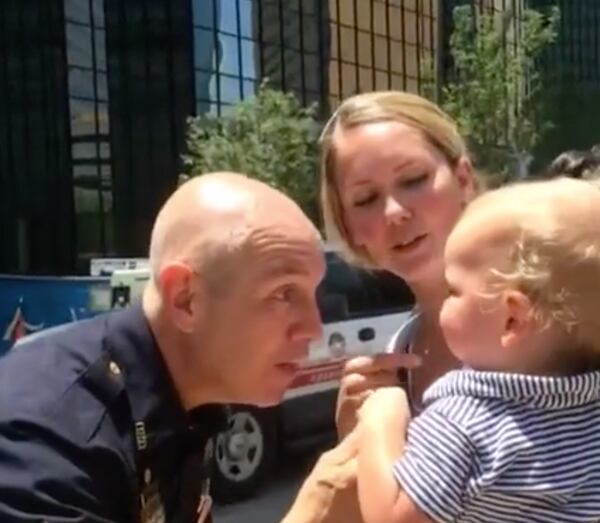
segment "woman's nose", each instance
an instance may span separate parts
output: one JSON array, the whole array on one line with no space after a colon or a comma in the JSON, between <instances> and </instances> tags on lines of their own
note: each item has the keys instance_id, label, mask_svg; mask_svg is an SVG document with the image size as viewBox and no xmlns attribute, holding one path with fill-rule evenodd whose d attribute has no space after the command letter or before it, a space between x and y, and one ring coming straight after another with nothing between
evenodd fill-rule
<instances>
[{"instance_id":1,"label":"woman's nose","mask_svg":"<svg viewBox=\"0 0 600 523\"><path fill-rule=\"evenodd\" d=\"M392 196L386 197L385 206L385 214L386 220L391 222L404 221L410 217L410 211L400 202Z\"/></svg>"}]
</instances>

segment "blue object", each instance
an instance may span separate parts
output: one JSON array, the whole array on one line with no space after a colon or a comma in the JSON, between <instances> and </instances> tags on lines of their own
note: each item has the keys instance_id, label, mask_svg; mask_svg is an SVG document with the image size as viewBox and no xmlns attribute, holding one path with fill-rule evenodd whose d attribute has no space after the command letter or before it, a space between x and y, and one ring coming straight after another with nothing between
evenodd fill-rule
<instances>
[{"instance_id":1,"label":"blue object","mask_svg":"<svg viewBox=\"0 0 600 523\"><path fill-rule=\"evenodd\" d=\"M0 275L0 356L7 352L17 339L46 328L94 316L110 309L110 277L51 277Z\"/></svg>"}]
</instances>

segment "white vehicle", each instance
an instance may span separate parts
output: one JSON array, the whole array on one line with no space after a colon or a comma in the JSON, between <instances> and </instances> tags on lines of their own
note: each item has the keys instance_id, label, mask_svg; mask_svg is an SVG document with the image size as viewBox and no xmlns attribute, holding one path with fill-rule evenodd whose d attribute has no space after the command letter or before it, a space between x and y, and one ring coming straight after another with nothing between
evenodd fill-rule
<instances>
[{"instance_id":1,"label":"white vehicle","mask_svg":"<svg viewBox=\"0 0 600 523\"><path fill-rule=\"evenodd\" d=\"M212 491L215 498L222 503L233 501L253 494L272 470L278 452L286 448L314 443L335 437L334 411L341 370L346 359L356 355L383 352L390 338L407 317L413 304L413 298L405 283L391 275L356 269L346 264L332 252L327 251L327 273L316 294L323 323L323 337L311 344L309 357L287 392L281 405L265 409L232 404L228 431L219 435L215 441ZM115 270L111 275L112 306L120 307L138 299L149 276L147 269Z\"/></svg>"}]
</instances>

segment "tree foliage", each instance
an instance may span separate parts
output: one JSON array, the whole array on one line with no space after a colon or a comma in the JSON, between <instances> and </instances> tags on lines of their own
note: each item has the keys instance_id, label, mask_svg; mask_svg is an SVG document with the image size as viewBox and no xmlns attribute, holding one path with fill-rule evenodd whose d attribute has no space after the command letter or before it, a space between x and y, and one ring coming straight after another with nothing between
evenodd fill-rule
<instances>
[{"instance_id":1,"label":"tree foliage","mask_svg":"<svg viewBox=\"0 0 600 523\"><path fill-rule=\"evenodd\" d=\"M557 7L545 13L531 9L524 9L517 18L511 10L498 13L483 13L471 6L461 6L454 9L454 29L450 39L450 50L454 65L447 82L442 88L442 107L456 119L463 134L468 138L479 164L484 170L524 175L531 157L531 152L551 126L545 107L546 100L542 77L537 66L542 53L556 38L560 15Z\"/></svg>"},{"instance_id":2,"label":"tree foliage","mask_svg":"<svg viewBox=\"0 0 600 523\"><path fill-rule=\"evenodd\" d=\"M317 219L317 201L318 135L319 127L315 119L316 107L303 108L294 95L271 89L264 82L258 90L256 96L242 101L232 107L230 112L222 116L206 115L189 119L187 139L187 154L183 157L187 173L192 176L200 175L210 172L227 170L243 173L263 181L287 194L298 202L311 218Z\"/></svg>"}]
</instances>

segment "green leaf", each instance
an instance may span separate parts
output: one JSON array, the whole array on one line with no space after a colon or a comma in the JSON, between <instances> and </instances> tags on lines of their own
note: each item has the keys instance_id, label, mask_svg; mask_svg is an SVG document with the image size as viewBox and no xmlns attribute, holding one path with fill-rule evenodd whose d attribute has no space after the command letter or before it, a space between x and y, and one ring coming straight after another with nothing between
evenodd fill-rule
<instances>
[{"instance_id":1,"label":"green leaf","mask_svg":"<svg viewBox=\"0 0 600 523\"><path fill-rule=\"evenodd\" d=\"M443 108L456 120L461 131L468 139L479 167L485 171L497 173L502 179L511 177L511 163L532 150L552 126L547 116L542 79L535 65L546 48L556 40L560 13L556 7L545 13L525 8L516 20L513 11L489 14L467 5L455 8L453 12L454 30L450 38L450 51L454 64L447 83L441 89ZM431 65L426 64L425 78L432 84ZM435 92L430 85L425 87L424 92Z\"/></svg>"},{"instance_id":2,"label":"green leaf","mask_svg":"<svg viewBox=\"0 0 600 523\"><path fill-rule=\"evenodd\" d=\"M229 113L220 117L208 115L188 119L187 142L187 152L183 157L186 173L193 176L224 170L240 172L261 180L281 190L297 201L307 214L316 221L317 217L318 125L315 119L317 106L302 107L298 100L291 94L271 89L263 81L255 97L244 100L235 105Z\"/></svg>"}]
</instances>

